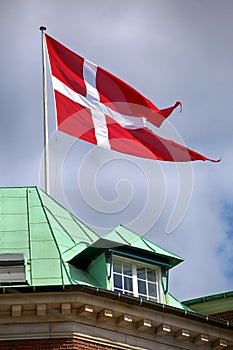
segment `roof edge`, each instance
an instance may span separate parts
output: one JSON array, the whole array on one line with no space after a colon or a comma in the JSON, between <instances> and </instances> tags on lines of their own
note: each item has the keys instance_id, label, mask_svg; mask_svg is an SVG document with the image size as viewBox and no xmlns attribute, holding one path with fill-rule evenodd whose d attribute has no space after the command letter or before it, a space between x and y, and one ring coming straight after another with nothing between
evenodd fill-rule
<instances>
[{"instance_id":1,"label":"roof edge","mask_svg":"<svg viewBox=\"0 0 233 350\"><path fill-rule=\"evenodd\" d=\"M90 286L82 285L50 285L52 286L47 286L27 287L23 286L14 287L14 290L19 293L40 293L51 292L75 292L75 291L107 298L113 300L118 300L118 301L156 311L171 314L180 317L189 319L198 322L203 323L222 328L230 330L233 330L233 323L228 321L223 320L218 318L197 313L193 311L190 311L174 307L169 305L152 302L144 299L123 294L117 292ZM5 294L10 293L10 290L8 293L6 287L0 288L0 293Z\"/></svg>"},{"instance_id":2,"label":"roof edge","mask_svg":"<svg viewBox=\"0 0 233 350\"><path fill-rule=\"evenodd\" d=\"M184 258L178 255L173 253L167 249L166 249L155 243L150 240L142 235L135 232L130 229L122 224L119 224L114 228L104 234L102 237L103 238L108 240L108 238L106 238L110 233L115 232L119 235L121 234L117 231L120 227L121 228L125 229L134 235L137 236L129 245L127 241L126 240L125 246L133 248L131 249L137 249L133 245L133 243L139 241L137 240L141 240L148 248L152 249L154 248L150 245L154 246L163 251L164 252L156 252L152 253L154 254L161 257L165 257L173 261L173 263L170 268L174 267L180 263L184 261ZM147 250L142 248L137 248L139 249L143 251L148 252ZM122 242L121 247L125 245Z\"/></svg>"},{"instance_id":3,"label":"roof edge","mask_svg":"<svg viewBox=\"0 0 233 350\"><path fill-rule=\"evenodd\" d=\"M210 301L223 299L233 297L233 291L228 291L230 292L219 293L206 296L196 298L183 301L182 302L183 304L188 305L192 305L201 303L205 303Z\"/></svg>"},{"instance_id":4,"label":"roof edge","mask_svg":"<svg viewBox=\"0 0 233 350\"><path fill-rule=\"evenodd\" d=\"M77 224L77 220L83 225L89 229L93 233L97 236L100 237L99 234L98 234L90 227L83 221L81 220L74 214L68 209L66 208L55 199L49 194L47 194L44 190L37 186L35 186L39 194L39 191L43 192L46 196L47 196L53 201L61 208L69 213L69 214L76 222ZM42 203L43 205L43 199L41 199Z\"/></svg>"}]
</instances>

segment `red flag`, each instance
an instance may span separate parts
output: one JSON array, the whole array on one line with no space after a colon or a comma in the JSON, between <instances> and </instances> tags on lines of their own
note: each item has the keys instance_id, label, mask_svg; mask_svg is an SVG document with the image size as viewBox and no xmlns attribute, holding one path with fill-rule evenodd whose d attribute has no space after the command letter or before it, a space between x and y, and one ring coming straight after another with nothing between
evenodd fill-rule
<instances>
[{"instance_id":1,"label":"red flag","mask_svg":"<svg viewBox=\"0 0 233 350\"><path fill-rule=\"evenodd\" d=\"M141 157L169 161L209 160L208 158L172 141L159 137L146 127L146 122L148 121L156 126L160 126L163 121L168 117L177 106L181 106L181 102L177 102L171 107L160 110L150 101L133 88L115 76L73 52L49 36L45 34L51 68L52 80L56 102L58 130L97 145L125 153Z\"/></svg>"}]
</instances>

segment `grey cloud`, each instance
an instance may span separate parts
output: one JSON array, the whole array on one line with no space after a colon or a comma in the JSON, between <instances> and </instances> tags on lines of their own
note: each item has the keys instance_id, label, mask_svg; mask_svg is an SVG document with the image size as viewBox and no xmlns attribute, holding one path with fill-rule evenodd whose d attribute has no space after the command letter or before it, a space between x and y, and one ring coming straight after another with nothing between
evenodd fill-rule
<instances>
[{"instance_id":1,"label":"grey cloud","mask_svg":"<svg viewBox=\"0 0 233 350\"><path fill-rule=\"evenodd\" d=\"M233 51L231 40L233 29L232 15L233 5L232 0L218 1L174 0L138 1L130 0L122 2L116 1L38 1L19 0L1 3L0 20L5 33L1 37L1 85L1 117L0 140L1 167L0 178L1 185L40 185L40 165L43 149L42 96L40 25L47 25L47 32L65 45L124 79L161 107L165 107L180 99L184 105L182 114L176 112L169 118L189 147L213 158L223 157L222 162L217 164L198 162L192 165L194 176L191 201L186 214L177 229L171 235L166 234L166 225L173 208L179 188L176 167L171 164L152 165L151 161L138 160L122 155L117 166L114 160L96 174L97 165L106 158L96 151L96 162L92 161L89 166L96 181L96 187L105 201L113 201L119 194L123 204L132 197L131 201L120 211L114 214L104 213L94 209L83 199L77 178L81 162L93 147L79 140L68 155L64 156L63 184L68 204L57 185L56 164L63 142L53 152L52 195L72 208L80 218L101 232L120 223L127 225L166 248L185 257L186 261L171 272L171 291L180 298L188 298L233 288L232 277L227 266L231 259L232 237L228 219L223 213L226 202L231 208L233 195L232 176L232 133L233 129L232 112L233 75L232 71ZM49 100L50 134L55 127L53 98L49 82ZM147 202L146 191L152 191L153 199L139 224L133 226ZM160 165L166 176L160 177L159 169ZM136 164L140 165L146 176L139 169L135 170ZM161 205L162 211L160 217L158 213ZM148 229L148 220L153 222ZM122 187L117 189L118 180Z\"/></svg>"}]
</instances>

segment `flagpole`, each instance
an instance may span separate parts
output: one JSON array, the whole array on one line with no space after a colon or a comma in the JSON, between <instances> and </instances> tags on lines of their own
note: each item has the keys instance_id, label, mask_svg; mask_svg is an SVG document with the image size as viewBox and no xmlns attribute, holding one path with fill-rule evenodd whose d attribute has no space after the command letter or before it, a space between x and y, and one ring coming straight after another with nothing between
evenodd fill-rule
<instances>
[{"instance_id":1,"label":"flagpole","mask_svg":"<svg viewBox=\"0 0 233 350\"><path fill-rule=\"evenodd\" d=\"M42 26L39 29L41 30L41 34L42 56L42 63L43 85L43 106L44 128L44 188L46 193L50 195L50 185L49 166L49 155L48 134L48 119L47 98L47 82L46 67L45 46L45 37L44 32L45 34L46 27Z\"/></svg>"}]
</instances>

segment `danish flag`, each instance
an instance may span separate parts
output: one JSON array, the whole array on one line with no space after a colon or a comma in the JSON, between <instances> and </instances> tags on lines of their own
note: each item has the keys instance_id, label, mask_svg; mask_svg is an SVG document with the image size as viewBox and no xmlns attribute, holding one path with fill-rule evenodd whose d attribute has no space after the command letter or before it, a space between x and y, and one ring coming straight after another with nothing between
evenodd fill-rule
<instances>
[{"instance_id":1,"label":"danish flag","mask_svg":"<svg viewBox=\"0 0 233 350\"><path fill-rule=\"evenodd\" d=\"M147 127L147 122L159 127L162 123L172 112L177 107L182 105L178 101L171 107L160 110L154 104L132 87L117 77L70 50L45 33L46 41L51 69L52 81L56 104L58 130L91 143L120 152L140 157L166 161L180 162L196 160L211 160L200 154L170 140L158 136Z\"/></svg>"}]
</instances>

